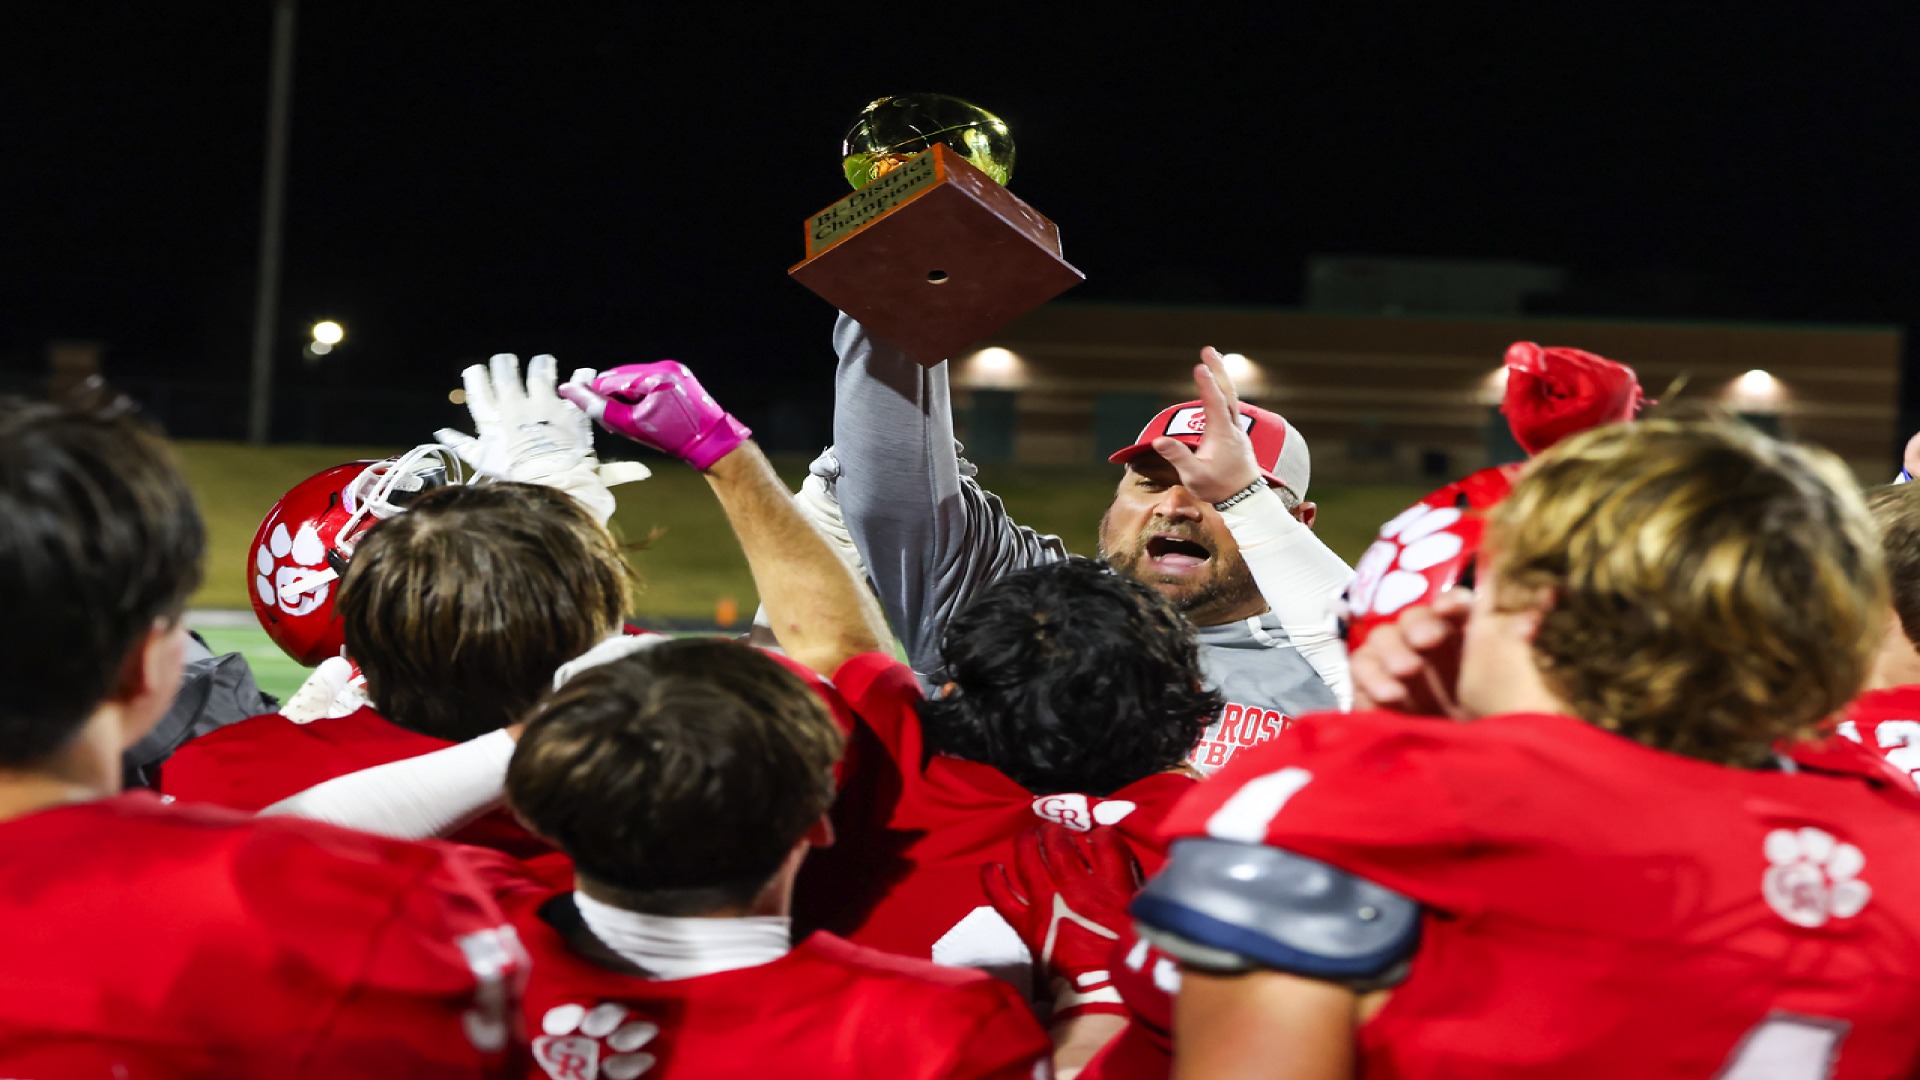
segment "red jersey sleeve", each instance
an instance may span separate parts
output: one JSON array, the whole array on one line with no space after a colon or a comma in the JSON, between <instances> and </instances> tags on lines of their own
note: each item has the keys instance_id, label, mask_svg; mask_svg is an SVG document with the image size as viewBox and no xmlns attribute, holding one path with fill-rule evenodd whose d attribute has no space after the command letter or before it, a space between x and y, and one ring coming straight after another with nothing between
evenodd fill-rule
<instances>
[{"instance_id":1,"label":"red jersey sleeve","mask_svg":"<svg viewBox=\"0 0 1920 1080\"><path fill-rule=\"evenodd\" d=\"M370 936L353 980L325 1018L301 1074L315 1078L374 1074L412 1077L507 1077L517 1074L513 1064L524 1040L520 1027L520 999L528 965L525 953L480 879L456 849L450 848L397 894L390 918Z\"/></svg>"},{"instance_id":2,"label":"red jersey sleeve","mask_svg":"<svg viewBox=\"0 0 1920 1080\"><path fill-rule=\"evenodd\" d=\"M832 683L905 774L917 776L924 764L924 746L917 706L924 698L916 676L908 666L883 653L866 653L848 660L835 672Z\"/></svg>"},{"instance_id":3,"label":"red jersey sleeve","mask_svg":"<svg viewBox=\"0 0 1920 1080\"><path fill-rule=\"evenodd\" d=\"M1477 892L1463 876L1445 871L1470 850L1468 832L1453 798L1438 777L1436 761L1448 748L1445 723L1378 713L1328 714L1302 717L1273 741L1243 750L1222 772L1201 784L1174 809L1162 833L1168 841L1198 837L1266 844L1325 862L1442 910L1467 915L1481 908Z\"/></svg>"}]
</instances>

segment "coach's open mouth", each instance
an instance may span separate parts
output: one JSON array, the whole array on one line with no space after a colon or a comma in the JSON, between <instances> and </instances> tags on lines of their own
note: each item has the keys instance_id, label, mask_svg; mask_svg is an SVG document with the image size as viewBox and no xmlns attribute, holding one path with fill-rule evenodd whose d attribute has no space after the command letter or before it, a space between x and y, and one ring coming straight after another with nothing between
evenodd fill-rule
<instances>
[{"instance_id":1,"label":"coach's open mouth","mask_svg":"<svg viewBox=\"0 0 1920 1080\"><path fill-rule=\"evenodd\" d=\"M1188 573L1199 569L1212 557L1212 553L1205 545L1191 538L1175 534L1161 533L1150 537L1145 548L1146 559L1158 572L1170 574Z\"/></svg>"}]
</instances>

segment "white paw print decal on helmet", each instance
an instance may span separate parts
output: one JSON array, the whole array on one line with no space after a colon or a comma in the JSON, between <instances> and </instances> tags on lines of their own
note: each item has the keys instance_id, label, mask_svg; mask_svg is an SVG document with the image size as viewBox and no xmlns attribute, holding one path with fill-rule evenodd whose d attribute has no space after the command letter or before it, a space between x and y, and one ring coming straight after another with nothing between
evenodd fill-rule
<instances>
[{"instance_id":1,"label":"white paw print decal on helmet","mask_svg":"<svg viewBox=\"0 0 1920 1080\"><path fill-rule=\"evenodd\" d=\"M1431 586L1425 572L1460 555L1465 543L1459 534L1446 531L1463 517L1462 509L1418 504L1384 524L1376 541L1368 548L1355 568L1355 576L1348 595L1349 614L1390 616L1427 595Z\"/></svg>"},{"instance_id":2,"label":"white paw print decal on helmet","mask_svg":"<svg viewBox=\"0 0 1920 1080\"><path fill-rule=\"evenodd\" d=\"M1871 898L1871 888L1859 878L1865 859L1859 848L1817 828L1805 827L1797 829L1777 829L1769 832L1764 841L1764 852L1769 865L1763 877L1762 892L1766 901L1785 921L1808 928L1820 927L1832 919L1846 919L1859 913Z\"/></svg>"},{"instance_id":3,"label":"white paw print decal on helmet","mask_svg":"<svg viewBox=\"0 0 1920 1080\"><path fill-rule=\"evenodd\" d=\"M656 1064L656 1056L641 1050L661 1032L658 1025L642 1019L630 1019L630 1009L618 1004L604 1003L589 1008L578 1004L561 1004L546 1011L541 1024L543 1034L533 1040L531 1049L535 1060L551 1080L631 1080L643 1075Z\"/></svg>"},{"instance_id":4,"label":"white paw print decal on helmet","mask_svg":"<svg viewBox=\"0 0 1920 1080\"><path fill-rule=\"evenodd\" d=\"M284 522L275 525L265 542L256 549L254 563L256 574L254 586L262 604L291 616L301 616L313 612L325 601L331 588L330 584L295 593L286 592L287 587L326 567L326 548L312 524L304 524L292 533Z\"/></svg>"}]
</instances>

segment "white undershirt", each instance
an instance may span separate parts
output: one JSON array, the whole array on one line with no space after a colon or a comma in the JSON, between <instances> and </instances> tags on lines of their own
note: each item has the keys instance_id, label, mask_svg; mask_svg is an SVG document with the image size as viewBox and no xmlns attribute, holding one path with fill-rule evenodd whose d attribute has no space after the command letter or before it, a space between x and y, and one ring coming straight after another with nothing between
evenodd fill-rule
<instances>
[{"instance_id":1,"label":"white undershirt","mask_svg":"<svg viewBox=\"0 0 1920 1080\"><path fill-rule=\"evenodd\" d=\"M791 950L791 919L774 916L708 918L649 915L610 906L576 890L573 900L587 928L608 948L655 979L682 979L759 966L777 960Z\"/></svg>"},{"instance_id":2,"label":"white undershirt","mask_svg":"<svg viewBox=\"0 0 1920 1080\"><path fill-rule=\"evenodd\" d=\"M1306 659L1334 694L1342 710L1351 708L1352 684L1345 644L1338 631L1335 608L1353 575L1351 568L1321 541L1316 533L1291 515L1277 493L1270 488L1220 512L1251 575L1296 650Z\"/></svg>"},{"instance_id":3,"label":"white undershirt","mask_svg":"<svg viewBox=\"0 0 1920 1080\"><path fill-rule=\"evenodd\" d=\"M259 814L295 816L400 839L427 839L445 836L504 803L505 776L517 744L503 729L457 745L336 777L266 807ZM657 634L628 635L616 633L555 672L555 688L583 670L624 657L671 639Z\"/></svg>"},{"instance_id":4,"label":"white undershirt","mask_svg":"<svg viewBox=\"0 0 1920 1080\"><path fill-rule=\"evenodd\" d=\"M516 743L503 729L437 751L368 768L326 781L263 809L260 816L282 815L300 817L394 838L417 840L445 836L500 805L504 798L505 777Z\"/></svg>"}]
</instances>

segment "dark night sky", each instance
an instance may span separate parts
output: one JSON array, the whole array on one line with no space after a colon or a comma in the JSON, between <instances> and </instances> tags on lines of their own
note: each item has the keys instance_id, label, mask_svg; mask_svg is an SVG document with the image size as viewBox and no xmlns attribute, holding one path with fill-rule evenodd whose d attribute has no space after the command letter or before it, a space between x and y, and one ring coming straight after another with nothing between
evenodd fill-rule
<instances>
[{"instance_id":1,"label":"dark night sky","mask_svg":"<svg viewBox=\"0 0 1920 1080\"><path fill-rule=\"evenodd\" d=\"M1061 224L1069 257L1090 276L1078 299L1295 303L1307 253L1519 258L1572 267L1578 287L1562 303L1574 313L1902 323L1920 320L1915 192L1920 103L1915 17L1890 5L1676 4L1379 7L1357 4L1218 6L1132 19L1105 5L791 5L769 18L744 5L303 0L300 13L283 308L289 380L450 386L460 363L499 349L558 351L563 362L600 365L671 355L702 365L827 378L829 311L783 273L799 254L801 218L842 195L837 139L860 106L877 95L923 89L968 96L1007 118L1021 147L1013 189ZM76 0L6 0L0 21L0 363L30 371L49 336L108 341L110 373L239 378L246 368L257 232L270 6L266 0L136 6ZM293 363L304 325L326 315L346 323L352 343L317 377Z\"/></svg>"}]
</instances>

